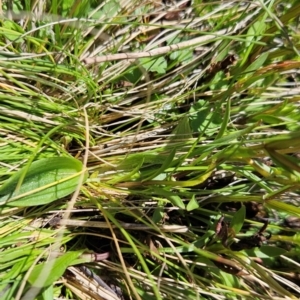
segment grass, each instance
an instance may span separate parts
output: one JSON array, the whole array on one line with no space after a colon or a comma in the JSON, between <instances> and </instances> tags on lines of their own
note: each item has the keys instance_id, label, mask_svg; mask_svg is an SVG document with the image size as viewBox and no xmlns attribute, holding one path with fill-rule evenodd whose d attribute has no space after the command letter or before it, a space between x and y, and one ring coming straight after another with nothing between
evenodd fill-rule
<instances>
[{"instance_id":1,"label":"grass","mask_svg":"<svg viewBox=\"0 0 300 300\"><path fill-rule=\"evenodd\" d=\"M202 1L160 2L138 1L68 1L34 2L25 0L3 3L0 38L0 136L1 140L0 189L0 299L295 299L299 298L299 216L300 150L299 79L299 20L300 6L297 1L255 1L250 2ZM242 249L234 251L237 244Z\"/></svg>"}]
</instances>

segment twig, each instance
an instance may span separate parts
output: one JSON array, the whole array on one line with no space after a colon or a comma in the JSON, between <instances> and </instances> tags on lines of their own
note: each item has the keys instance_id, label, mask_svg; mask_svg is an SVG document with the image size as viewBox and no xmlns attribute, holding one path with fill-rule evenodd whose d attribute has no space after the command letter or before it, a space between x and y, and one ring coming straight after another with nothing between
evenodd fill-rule
<instances>
[{"instance_id":1,"label":"twig","mask_svg":"<svg viewBox=\"0 0 300 300\"><path fill-rule=\"evenodd\" d=\"M93 57L83 58L83 62L88 65L104 62L116 60L126 60L132 59L134 60L139 58L152 57L160 55L190 47L197 46L207 41L221 36L223 37L229 34L235 33L239 30L244 27L247 23L253 16L253 14L249 15L244 21L239 23L234 27L218 31L212 34L211 33L203 36L198 37L194 39L167 46L162 47L144 52L130 53L121 53L108 55L97 57Z\"/></svg>"}]
</instances>

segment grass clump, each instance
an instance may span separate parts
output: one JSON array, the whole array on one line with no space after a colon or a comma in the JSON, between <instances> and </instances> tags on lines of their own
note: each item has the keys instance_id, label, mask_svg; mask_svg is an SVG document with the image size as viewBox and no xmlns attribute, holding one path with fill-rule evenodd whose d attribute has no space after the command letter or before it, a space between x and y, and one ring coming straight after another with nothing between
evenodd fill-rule
<instances>
[{"instance_id":1,"label":"grass clump","mask_svg":"<svg viewBox=\"0 0 300 300\"><path fill-rule=\"evenodd\" d=\"M0 289L1 299L285 299L297 299L299 295L299 184L300 180L299 147L299 40L298 36L300 5L295 1L285 3L278 1L231 2L217 1L164 1L160 2L134 1L123 2L108 0L100 3L87 1L34 2L25 0L3 3L0 38L0 109L1 157L0 218Z\"/></svg>"}]
</instances>

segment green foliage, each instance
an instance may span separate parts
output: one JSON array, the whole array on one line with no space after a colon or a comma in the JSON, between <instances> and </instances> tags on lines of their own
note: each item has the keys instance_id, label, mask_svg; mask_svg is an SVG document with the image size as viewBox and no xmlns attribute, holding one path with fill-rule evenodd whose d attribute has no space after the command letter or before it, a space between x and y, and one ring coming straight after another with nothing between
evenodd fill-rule
<instances>
[{"instance_id":1,"label":"green foliage","mask_svg":"<svg viewBox=\"0 0 300 300\"><path fill-rule=\"evenodd\" d=\"M208 104L203 100L199 100L198 102L191 107L190 112L191 128L196 132L203 133L208 136L215 134L218 129L219 129L220 125L222 122L222 117L220 113L220 112L212 110L212 106Z\"/></svg>"},{"instance_id":2,"label":"green foliage","mask_svg":"<svg viewBox=\"0 0 300 300\"><path fill-rule=\"evenodd\" d=\"M245 218L246 210L244 205L242 205L240 209L235 213L231 221L230 227L231 227L235 234L239 233L243 226Z\"/></svg>"},{"instance_id":3,"label":"green foliage","mask_svg":"<svg viewBox=\"0 0 300 300\"><path fill-rule=\"evenodd\" d=\"M4 20L2 29L3 31L3 36L5 36L8 40L13 41L17 40L15 41L18 43L20 43L24 41L21 39L20 38L23 32L22 33L23 29L14 22L10 21L5 21Z\"/></svg>"},{"instance_id":4,"label":"green foliage","mask_svg":"<svg viewBox=\"0 0 300 300\"><path fill-rule=\"evenodd\" d=\"M166 60L162 57L158 57L160 58L145 58L141 59L141 64L145 69L148 72L155 72L159 74L165 74L166 72L167 64Z\"/></svg>"},{"instance_id":5,"label":"green foliage","mask_svg":"<svg viewBox=\"0 0 300 300\"><path fill-rule=\"evenodd\" d=\"M25 299L34 293L33 299L99 299L275 299L280 297L299 298L300 289L290 278L298 272L299 250L299 184L300 180L299 147L299 37L299 1L246 3L222 1L191 1L179 6L171 1L158 4L154 1L43 1L4 1L0 35L0 219L0 299ZM116 291L100 286L108 277ZM235 250L229 247L240 240L246 244ZM83 274L79 262L89 269L89 274ZM75 190L78 197L70 197Z\"/></svg>"},{"instance_id":6,"label":"green foliage","mask_svg":"<svg viewBox=\"0 0 300 300\"><path fill-rule=\"evenodd\" d=\"M199 208L199 204L196 199L194 194L191 199L187 205L186 209L188 210L186 211L191 211Z\"/></svg>"},{"instance_id":7,"label":"green foliage","mask_svg":"<svg viewBox=\"0 0 300 300\"><path fill-rule=\"evenodd\" d=\"M66 196L75 191L78 186L81 173L83 169L81 162L72 158L60 157L55 158L54 157L40 160L33 162L30 166L26 166L13 175L10 179L1 186L0 191L0 202L2 205L13 206L21 206L23 207L37 205L46 204Z\"/></svg>"},{"instance_id":8,"label":"green foliage","mask_svg":"<svg viewBox=\"0 0 300 300\"><path fill-rule=\"evenodd\" d=\"M67 268L74 263L74 262L78 257L81 253L77 251L78 252L69 252L60 257L53 260L54 261L50 260L44 263L35 266L31 272L29 276L28 281L31 285L37 288L41 288L46 287L52 284L62 276ZM45 277L40 275L44 274Z\"/></svg>"}]
</instances>

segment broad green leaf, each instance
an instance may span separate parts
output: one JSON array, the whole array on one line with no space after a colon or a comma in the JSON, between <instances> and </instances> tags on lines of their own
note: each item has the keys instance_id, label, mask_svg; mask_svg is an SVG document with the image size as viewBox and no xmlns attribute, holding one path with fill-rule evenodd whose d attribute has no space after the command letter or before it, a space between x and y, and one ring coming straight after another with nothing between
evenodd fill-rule
<instances>
[{"instance_id":1,"label":"broad green leaf","mask_svg":"<svg viewBox=\"0 0 300 300\"><path fill-rule=\"evenodd\" d=\"M102 11L106 18L110 18L115 16L121 8L120 3L121 2L114 0L110 0L112 1L108 1L104 6Z\"/></svg>"},{"instance_id":2,"label":"broad green leaf","mask_svg":"<svg viewBox=\"0 0 300 300\"><path fill-rule=\"evenodd\" d=\"M33 162L28 169L26 166L13 175L7 182L0 187L0 205L3 204L10 206L29 206L46 204L66 196L75 191L78 186L81 173L84 172L82 163L76 159L68 157L57 157L53 158L48 158ZM20 189L15 188L21 183Z\"/></svg>"},{"instance_id":3,"label":"broad green leaf","mask_svg":"<svg viewBox=\"0 0 300 300\"><path fill-rule=\"evenodd\" d=\"M157 224L162 221L162 220L165 215L164 207L165 203L163 200L159 200L157 203L157 205L152 216L152 219L153 223Z\"/></svg>"},{"instance_id":4,"label":"broad green leaf","mask_svg":"<svg viewBox=\"0 0 300 300\"><path fill-rule=\"evenodd\" d=\"M210 136L211 135L218 131L223 121L223 118L219 111L213 111L212 113L212 107L208 105L207 104L204 100L200 100L192 106L189 112L189 116L190 122L191 127L190 132L205 132L205 134Z\"/></svg>"},{"instance_id":5,"label":"broad green leaf","mask_svg":"<svg viewBox=\"0 0 300 300\"><path fill-rule=\"evenodd\" d=\"M29 283L35 287L40 287L38 288L46 287L50 285L55 281L59 279L64 273L67 268L81 255L82 251L77 251L75 252L69 252L60 257L56 258L54 262L51 260L40 264L35 266L33 270L30 274L28 279ZM43 273L44 277L41 276Z\"/></svg>"},{"instance_id":6,"label":"broad green leaf","mask_svg":"<svg viewBox=\"0 0 300 300\"><path fill-rule=\"evenodd\" d=\"M194 193L191 199L187 205L187 208L186 206L187 211L191 211L196 209L199 208L199 204L196 199Z\"/></svg>"},{"instance_id":7,"label":"broad green leaf","mask_svg":"<svg viewBox=\"0 0 300 300\"><path fill-rule=\"evenodd\" d=\"M156 58L151 57L149 58L143 58L140 60L143 67L149 72L156 72L160 74L164 74L166 73L167 63L164 57L160 57Z\"/></svg>"},{"instance_id":8,"label":"broad green leaf","mask_svg":"<svg viewBox=\"0 0 300 300\"><path fill-rule=\"evenodd\" d=\"M292 237L292 241L299 244L300 246L300 232L298 232Z\"/></svg>"},{"instance_id":9,"label":"broad green leaf","mask_svg":"<svg viewBox=\"0 0 300 300\"><path fill-rule=\"evenodd\" d=\"M233 229L235 234L239 233L244 223L246 210L244 205L242 205L242 206L234 215L231 221L231 226L229 226Z\"/></svg>"},{"instance_id":10,"label":"broad green leaf","mask_svg":"<svg viewBox=\"0 0 300 300\"><path fill-rule=\"evenodd\" d=\"M185 209L185 206L181 198L173 192L171 191L167 191L163 189L158 187L154 187L155 194L166 197L174 206L177 206L182 209Z\"/></svg>"},{"instance_id":11,"label":"broad green leaf","mask_svg":"<svg viewBox=\"0 0 300 300\"><path fill-rule=\"evenodd\" d=\"M166 196L170 201L173 205L180 207L178 208L184 209L185 207L185 206L181 198L177 195L173 194L173 195Z\"/></svg>"},{"instance_id":12,"label":"broad green leaf","mask_svg":"<svg viewBox=\"0 0 300 300\"><path fill-rule=\"evenodd\" d=\"M156 207L153 214L152 219L152 221L156 224L158 223L163 219L164 215L164 208L161 204L160 206Z\"/></svg>"},{"instance_id":13,"label":"broad green leaf","mask_svg":"<svg viewBox=\"0 0 300 300\"><path fill-rule=\"evenodd\" d=\"M44 290L41 295L38 296L37 300L52 300L54 295L54 290L53 285L51 285L44 289Z\"/></svg>"},{"instance_id":14,"label":"broad green leaf","mask_svg":"<svg viewBox=\"0 0 300 300\"><path fill-rule=\"evenodd\" d=\"M22 34L23 33L16 31L18 30L22 30L22 28L16 25L18 24L15 23L7 20L3 22L2 31L4 36L11 41L19 42L19 43L23 41L22 39L18 40L18 39Z\"/></svg>"},{"instance_id":15,"label":"broad green leaf","mask_svg":"<svg viewBox=\"0 0 300 300\"><path fill-rule=\"evenodd\" d=\"M236 277L231 274L229 274L226 272L219 270L221 272L218 272L219 276L223 279L221 279L223 284L224 281L224 285L228 286L229 287L235 287L235 288L239 287L240 284Z\"/></svg>"},{"instance_id":16,"label":"broad green leaf","mask_svg":"<svg viewBox=\"0 0 300 300\"><path fill-rule=\"evenodd\" d=\"M171 60L175 60L179 63L191 61L191 60L193 57L193 52L191 50L187 49L185 49L181 50L175 51L170 54L170 58Z\"/></svg>"}]
</instances>

